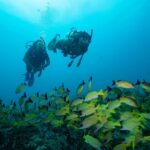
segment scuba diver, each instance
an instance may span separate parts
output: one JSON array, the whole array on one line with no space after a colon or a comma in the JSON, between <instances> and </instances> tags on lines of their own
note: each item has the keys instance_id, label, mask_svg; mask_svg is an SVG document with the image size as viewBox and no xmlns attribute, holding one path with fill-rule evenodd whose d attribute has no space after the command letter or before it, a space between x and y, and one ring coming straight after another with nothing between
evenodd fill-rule
<instances>
[{"instance_id":1,"label":"scuba diver","mask_svg":"<svg viewBox=\"0 0 150 150\"><path fill-rule=\"evenodd\" d=\"M51 50L56 53L58 48L61 51L65 57L69 55L70 55L71 60L68 65L68 67L71 67L74 61L74 59L80 56L81 56L77 64L77 67L79 67L81 63L82 59L84 55L87 51L92 38L93 32L92 28L90 36L87 32L83 31L78 31L74 28L71 28L71 30L64 39L60 39L60 34L56 34L54 38L50 41L48 45L48 49Z\"/></svg>"},{"instance_id":2,"label":"scuba diver","mask_svg":"<svg viewBox=\"0 0 150 150\"><path fill-rule=\"evenodd\" d=\"M32 45L30 45L27 43L28 48L27 52L26 52L24 57L23 60L24 61L26 65L26 69L27 71L25 75L25 81L29 82L28 83L28 86L32 86L34 82L34 74L38 72L38 77L40 77L42 72L42 70L44 70L48 65L49 67L50 61L49 57L46 51L46 48L44 39L41 37L40 39L35 41Z\"/></svg>"}]
</instances>

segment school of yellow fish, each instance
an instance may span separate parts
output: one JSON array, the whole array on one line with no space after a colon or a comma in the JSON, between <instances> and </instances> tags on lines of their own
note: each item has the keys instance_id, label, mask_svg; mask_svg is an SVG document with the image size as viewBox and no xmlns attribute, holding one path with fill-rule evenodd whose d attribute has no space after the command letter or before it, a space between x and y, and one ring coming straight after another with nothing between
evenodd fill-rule
<instances>
[{"instance_id":1,"label":"school of yellow fish","mask_svg":"<svg viewBox=\"0 0 150 150\"><path fill-rule=\"evenodd\" d=\"M141 82L139 81L135 84L128 81L123 80L113 81L112 87L108 87L106 90L101 89L92 91L92 77L90 77L87 86L83 80L78 86L76 90L76 98L73 99L69 97L70 90L65 88L63 84L59 87L45 94L41 94L37 93L34 95L27 97L26 93L17 101L20 107L20 111L25 114L24 119L18 122L14 122L14 126L22 126L26 121L34 122L38 116L37 112L44 113L43 122L49 124L55 128L61 127L64 123L69 128L73 128L84 131L84 135L83 138L85 142L95 149L99 150L103 149L104 145L108 145L109 149L118 150L135 149L136 144L139 142L150 142L150 135L143 136L142 129L146 129L146 124L150 119L150 107L148 112L140 112L141 106L140 95L141 90L146 96L146 94L150 95L150 83L145 81ZM126 131L127 136L119 143L113 147L110 147L113 140L113 135L116 130L120 133ZM26 88L26 84L20 84L16 89L16 94L20 93Z\"/></svg>"}]
</instances>

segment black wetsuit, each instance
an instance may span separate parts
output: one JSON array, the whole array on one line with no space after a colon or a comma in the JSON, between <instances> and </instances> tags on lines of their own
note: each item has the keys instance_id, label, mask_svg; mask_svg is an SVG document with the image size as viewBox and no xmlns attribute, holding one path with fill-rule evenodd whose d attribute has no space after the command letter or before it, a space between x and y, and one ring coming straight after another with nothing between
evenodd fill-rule
<instances>
[{"instance_id":1,"label":"black wetsuit","mask_svg":"<svg viewBox=\"0 0 150 150\"><path fill-rule=\"evenodd\" d=\"M50 64L50 60L45 48L44 46L43 49L39 51L36 50L36 49L35 45L36 41L28 50L25 54L24 59L23 59L26 64L26 68L27 72L25 78L25 79L28 83L29 86L33 86L32 85L34 81L34 74L37 72L39 72L39 75L37 76L40 76L43 69L49 65Z\"/></svg>"}]
</instances>

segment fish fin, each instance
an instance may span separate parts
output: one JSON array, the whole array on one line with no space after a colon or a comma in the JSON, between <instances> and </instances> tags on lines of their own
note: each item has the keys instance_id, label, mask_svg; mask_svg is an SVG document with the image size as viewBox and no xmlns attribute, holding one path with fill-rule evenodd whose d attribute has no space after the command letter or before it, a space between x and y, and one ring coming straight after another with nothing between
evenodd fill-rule
<instances>
[{"instance_id":1,"label":"fish fin","mask_svg":"<svg viewBox=\"0 0 150 150\"><path fill-rule=\"evenodd\" d=\"M93 80L92 76L90 76L89 81L92 81Z\"/></svg>"},{"instance_id":2,"label":"fish fin","mask_svg":"<svg viewBox=\"0 0 150 150\"><path fill-rule=\"evenodd\" d=\"M109 92L113 89L111 87L107 86L108 93Z\"/></svg>"},{"instance_id":3,"label":"fish fin","mask_svg":"<svg viewBox=\"0 0 150 150\"><path fill-rule=\"evenodd\" d=\"M85 85L85 81L83 80L81 84L84 85Z\"/></svg>"},{"instance_id":4,"label":"fish fin","mask_svg":"<svg viewBox=\"0 0 150 150\"><path fill-rule=\"evenodd\" d=\"M138 79L135 84L135 85L139 85L141 83Z\"/></svg>"},{"instance_id":5,"label":"fish fin","mask_svg":"<svg viewBox=\"0 0 150 150\"><path fill-rule=\"evenodd\" d=\"M38 98L39 96L39 92L38 91L36 95L37 95Z\"/></svg>"},{"instance_id":6,"label":"fish fin","mask_svg":"<svg viewBox=\"0 0 150 150\"><path fill-rule=\"evenodd\" d=\"M23 97L26 98L27 96L26 92L25 91Z\"/></svg>"},{"instance_id":7,"label":"fish fin","mask_svg":"<svg viewBox=\"0 0 150 150\"><path fill-rule=\"evenodd\" d=\"M66 91L69 93L70 93L70 91L67 87Z\"/></svg>"},{"instance_id":8,"label":"fish fin","mask_svg":"<svg viewBox=\"0 0 150 150\"><path fill-rule=\"evenodd\" d=\"M120 94L118 94L116 98L119 99L120 99L122 95Z\"/></svg>"},{"instance_id":9,"label":"fish fin","mask_svg":"<svg viewBox=\"0 0 150 150\"><path fill-rule=\"evenodd\" d=\"M46 100L48 100L48 96L46 92L45 95L44 95Z\"/></svg>"}]
</instances>

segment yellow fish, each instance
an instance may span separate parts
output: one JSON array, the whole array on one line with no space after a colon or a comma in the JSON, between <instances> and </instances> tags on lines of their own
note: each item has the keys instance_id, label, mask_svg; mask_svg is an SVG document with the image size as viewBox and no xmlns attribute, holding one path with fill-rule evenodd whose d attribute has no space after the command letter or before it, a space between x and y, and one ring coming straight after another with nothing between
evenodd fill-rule
<instances>
[{"instance_id":1,"label":"yellow fish","mask_svg":"<svg viewBox=\"0 0 150 150\"><path fill-rule=\"evenodd\" d=\"M134 87L134 86L131 82L123 80L119 80L117 81L113 81L113 84L111 85L116 85L117 87L129 89L131 88L132 90Z\"/></svg>"},{"instance_id":2,"label":"yellow fish","mask_svg":"<svg viewBox=\"0 0 150 150\"><path fill-rule=\"evenodd\" d=\"M62 84L57 90L57 94L61 95L62 94L65 92L64 84L62 82Z\"/></svg>"},{"instance_id":3,"label":"yellow fish","mask_svg":"<svg viewBox=\"0 0 150 150\"><path fill-rule=\"evenodd\" d=\"M114 150L127 150L125 149L129 146L126 144L120 144L116 145L113 149Z\"/></svg>"},{"instance_id":4,"label":"yellow fish","mask_svg":"<svg viewBox=\"0 0 150 150\"><path fill-rule=\"evenodd\" d=\"M21 96L18 102L20 106L23 105L25 101L25 97L23 96Z\"/></svg>"},{"instance_id":5,"label":"yellow fish","mask_svg":"<svg viewBox=\"0 0 150 150\"><path fill-rule=\"evenodd\" d=\"M88 93L85 97L84 101L87 102L93 100L98 99L99 95L100 97L101 95L104 100L107 96L107 91L100 90L98 91L93 91Z\"/></svg>"},{"instance_id":6,"label":"yellow fish","mask_svg":"<svg viewBox=\"0 0 150 150\"><path fill-rule=\"evenodd\" d=\"M74 100L71 104L71 106L76 106L83 103L83 99L78 99Z\"/></svg>"},{"instance_id":7,"label":"yellow fish","mask_svg":"<svg viewBox=\"0 0 150 150\"><path fill-rule=\"evenodd\" d=\"M114 101L110 101L108 104L108 108L111 110L115 109L119 107L120 107L121 103L120 100L112 100Z\"/></svg>"},{"instance_id":8,"label":"yellow fish","mask_svg":"<svg viewBox=\"0 0 150 150\"><path fill-rule=\"evenodd\" d=\"M94 148L98 150L101 150L101 144L97 138L96 140L96 138L89 135L85 135L84 138L86 143L87 143L93 147Z\"/></svg>"},{"instance_id":9,"label":"yellow fish","mask_svg":"<svg viewBox=\"0 0 150 150\"><path fill-rule=\"evenodd\" d=\"M97 124L98 120L98 116L96 114L92 114L94 115L87 117L89 118L85 118L82 122L82 127L79 129L85 129L90 127L96 124Z\"/></svg>"},{"instance_id":10,"label":"yellow fish","mask_svg":"<svg viewBox=\"0 0 150 150\"><path fill-rule=\"evenodd\" d=\"M129 120L124 120L122 124L123 128L120 130L125 130L132 131L137 130L141 124L140 119L138 118L133 117L131 118L127 119Z\"/></svg>"},{"instance_id":11,"label":"yellow fish","mask_svg":"<svg viewBox=\"0 0 150 150\"><path fill-rule=\"evenodd\" d=\"M55 115L58 116L63 116L67 114L69 114L69 105L67 105L65 106L60 109L56 111Z\"/></svg>"},{"instance_id":12,"label":"yellow fish","mask_svg":"<svg viewBox=\"0 0 150 150\"><path fill-rule=\"evenodd\" d=\"M117 126L121 126L120 121L119 120L115 122L113 121L109 121L104 124L104 127L107 129L113 129Z\"/></svg>"},{"instance_id":13,"label":"yellow fish","mask_svg":"<svg viewBox=\"0 0 150 150\"><path fill-rule=\"evenodd\" d=\"M137 107L136 102L135 104L135 99L131 97L123 96L125 97L121 97L120 100L121 103L124 103L133 107Z\"/></svg>"},{"instance_id":14,"label":"yellow fish","mask_svg":"<svg viewBox=\"0 0 150 150\"><path fill-rule=\"evenodd\" d=\"M62 126L64 122L62 121L64 120L60 120L54 119L50 122L52 126L56 128L61 126L61 124Z\"/></svg>"},{"instance_id":15,"label":"yellow fish","mask_svg":"<svg viewBox=\"0 0 150 150\"><path fill-rule=\"evenodd\" d=\"M75 121L78 120L78 115L76 114L71 113L73 114L69 114L66 119L66 120L70 120L68 121L73 120Z\"/></svg>"},{"instance_id":16,"label":"yellow fish","mask_svg":"<svg viewBox=\"0 0 150 150\"><path fill-rule=\"evenodd\" d=\"M89 107L89 108L82 111L81 117L89 116L90 115L96 113L97 108L98 110L98 105L97 107Z\"/></svg>"},{"instance_id":17,"label":"yellow fish","mask_svg":"<svg viewBox=\"0 0 150 150\"><path fill-rule=\"evenodd\" d=\"M91 103L83 103L79 105L78 104L76 111L82 111L87 109L92 108L94 107L95 109L95 104Z\"/></svg>"},{"instance_id":18,"label":"yellow fish","mask_svg":"<svg viewBox=\"0 0 150 150\"><path fill-rule=\"evenodd\" d=\"M146 82L147 81L142 82L141 83L138 79L136 85L140 85L146 92L150 92L150 83Z\"/></svg>"},{"instance_id":19,"label":"yellow fish","mask_svg":"<svg viewBox=\"0 0 150 150\"><path fill-rule=\"evenodd\" d=\"M22 83L16 88L15 93L17 94L22 92L25 88L27 86L26 83Z\"/></svg>"},{"instance_id":20,"label":"yellow fish","mask_svg":"<svg viewBox=\"0 0 150 150\"><path fill-rule=\"evenodd\" d=\"M87 87L88 91L90 91L92 87L92 76L91 76L88 83Z\"/></svg>"},{"instance_id":21,"label":"yellow fish","mask_svg":"<svg viewBox=\"0 0 150 150\"><path fill-rule=\"evenodd\" d=\"M78 97L79 96L80 96L83 91L83 89L85 84L84 80L83 82L79 84L79 87L78 85L76 92Z\"/></svg>"}]
</instances>

